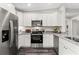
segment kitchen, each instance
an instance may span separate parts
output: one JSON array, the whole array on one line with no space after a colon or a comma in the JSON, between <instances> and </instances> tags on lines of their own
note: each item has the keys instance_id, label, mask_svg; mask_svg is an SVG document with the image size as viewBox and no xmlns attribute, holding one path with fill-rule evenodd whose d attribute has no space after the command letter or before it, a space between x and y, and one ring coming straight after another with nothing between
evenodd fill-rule
<instances>
[{"instance_id":1,"label":"kitchen","mask_svg":"<svg viewBox=\"0 0 79 59\"><path fill-rule=\"evenodd\" d=\"M79 28L78 26L79 22L78 23L79 15L79 10L78 12L79 8L79 4L71 3L11 3L13 4L9 3L4 3L0 4L0 10L1 8L0 15L1 13L0 18L1 16L0 22L1 26L0 27L1 28L0 31L2 34L0 36L1 36L0 43L1 43L0 48L1 55L7 55L11 54L18 55L77 55L79 54L78 50L79 50L78 44L79 40L79 30L78 32ZM5 14L6 12L6 16ZM3 19L2 17L3 15Z\"/></svg>"}]
</instances>

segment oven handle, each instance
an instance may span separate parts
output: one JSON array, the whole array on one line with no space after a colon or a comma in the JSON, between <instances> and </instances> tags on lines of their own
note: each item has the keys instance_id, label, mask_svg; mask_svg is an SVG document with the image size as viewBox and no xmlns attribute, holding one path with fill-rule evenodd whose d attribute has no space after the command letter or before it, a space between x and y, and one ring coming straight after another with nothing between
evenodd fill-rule
<instances>
[{"instance_id":1,"label":"oven handle","mask_svg":"<svg viewBox=\"0 0 79 59\"><path fill-rule=\"evenodd\" d=\"M42 34L30 34L33 35L44 35Z\"/></svg>"}]
</instances>

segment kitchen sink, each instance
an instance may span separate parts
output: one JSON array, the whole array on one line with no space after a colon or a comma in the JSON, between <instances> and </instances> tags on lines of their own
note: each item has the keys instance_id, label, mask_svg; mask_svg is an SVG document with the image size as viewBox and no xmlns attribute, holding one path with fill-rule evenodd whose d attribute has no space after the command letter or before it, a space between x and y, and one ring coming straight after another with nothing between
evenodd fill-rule
<instances>
[{"instance_id":1,"label":"kitchen sink","mask_svg":"<svg viewBox=\"0 0 79 59\"><path fill-rule=\"evenodd\" d=\"M64 37L70 39L71 40L75 40L73 41L79 42L79 38L71 37Z\"/></svg>"}]
</instances>

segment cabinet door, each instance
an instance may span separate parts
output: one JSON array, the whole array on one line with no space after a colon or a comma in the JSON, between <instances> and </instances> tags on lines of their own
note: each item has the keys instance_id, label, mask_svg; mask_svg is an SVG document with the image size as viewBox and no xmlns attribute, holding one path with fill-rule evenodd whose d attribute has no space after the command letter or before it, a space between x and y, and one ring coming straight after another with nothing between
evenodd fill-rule
<instances>
[{"instance_id":1,"label":"cabinet door","mask_svg":"<svg viewBox=\"0 0 79 59\"><path fill-rule=\"evenodd\" d=\"M29 14L24 13L24 26L31 26L31 22L32 16L33 15Z\"/></svg>"},{"instance_id":2,"label":"cabinet door","mask_svg":"<svg viewBox=\"0 0 79 59\"><path fill-rule=\"evenodd\" d=\"M64 53L64 46L61 40L63 39L59 38L59 55L63 55Z\"/></svg>"},{"instance_id":3,"label":"cabinet door","mask_svg":"<svg viewBox=\"0 0 79 59\"><path fill-rule=\"evenodd\" d=\"M18 20L19 26L24 26L24 24L23 13L18 11L17 12Z\"/></svg>"},{"instance_id":4,"label":"cabinet door","mask_svg":"<svg viewBox=\"0 0 79 59\"><path fill-rule=\"evenodd\" d=\"M36 14L36 20L42 20L42 16L43 18L42 14Z\"/></svg>"},{"instance_id":5,"label":"cabinet door","mask_svg":"<svg viewBox=\"0 0 79 59\"><path fill-rule=\"evenodd\" d=\"M30 41L31 43L30 39L31 41L30 36L30 34L26 35L20 35L18 39L18 48L23 47L30 47L31 45Z\"/></svg>"},{"instance_id":6,"label":"cabinet door","mask_svg":"<svg viewBox=\"0 0 79 59\"><path fill-rule=\"evenodd\" d=\"M72 54L71 53L74 55L75 55L79 54L78 49L79 51L79 47L76 45L66 40L63 40L64 44L67 48L68 52L69 50L68 54ZM75 49L74 50L74 48L75 48Z\"/></svg>"},{"instance_id":7,"label":"cabinet door","mask_svg":"<svg viewBox=\"0 0 79 59\"><path fill-rule=\"evenodd\" d=\"M57 21L57 13L55 12L56 13L48 14L48 17L47 20L48 18L47 22L47 26L58 26Z\"/></svg>"},{"instance_id":8,"label":"cabinet door","mask_svg":"<svg viewBox=\"0 0 79 59\"><path fill-rule=\"evenodd\" d=\"M36 17L37 19L37 14L32 14L30 16L32 21L33 20L37 20Z\"/></svg>"},{"instance_id":9,"label":"cabinet door","mask_svg":"<svg viewBox=\"0 0 79 59\"><path fill-rule=\"evenodd\" d=\"M23 47L25 47L25 36L24 35L20 35L18 39L18 48Z\"/></svg>"},{"instance_id":10,"label":"cabinet door","mask_svg":"<svg viewBox=\"0 0 79 59\"><path fill-rule=\"evenodd\" d=\"M43 26L58 26L57 19L57 13L54 13L50 14L43 14Z\"/></svg>"},{"instance_id":11,"label":"cabinet door","mask_svg":"<svg viewBox=\"0 0 79 59\"><path fill-rule=\"evenodd\" d=\"M71 46L71 43L66 41L67 40L65 40L61 38L59 40L59 54L62 55L73 55L77 54L75 49L73 49L71 48L75 46ZM75 50L75 51L74 52L74 50Z\"/></svg>"},{"instance_id":12,"label":"cabinet door","mask_svg":"<svg viewBox=\"0 0 79 59\"><path fill-rule=\"evenodd\" d=\"M51 34L44 34L43 37L43 47L53 47L53 35Z\"/></svg>"},{"instance_id":13,"label":"cabinet door","mask_svg":"<svg viewBox=\"0 0 79 59\"><path fill-rule=\"evenodd\" d=\"M31 39L30 34L26 35L25 36L25 47L30 47L31 45Z\"/></svg>"}]
</instances>

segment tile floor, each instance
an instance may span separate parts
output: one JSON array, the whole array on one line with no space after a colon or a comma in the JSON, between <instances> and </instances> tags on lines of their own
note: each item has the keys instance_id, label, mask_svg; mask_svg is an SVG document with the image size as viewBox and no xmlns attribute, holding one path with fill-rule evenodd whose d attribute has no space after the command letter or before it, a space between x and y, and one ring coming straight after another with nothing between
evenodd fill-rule
<instances>
[{"instance_id":1,"label":"tile floor","mask_svg":"<svg viewBox=\"0 0 79 59\"><path fill-rule=\"evenodd\" d=\"M25 48L23 47L19 49L18 54L19 55L57 55L53 48Z\"/></svg>"}]
</instances>

